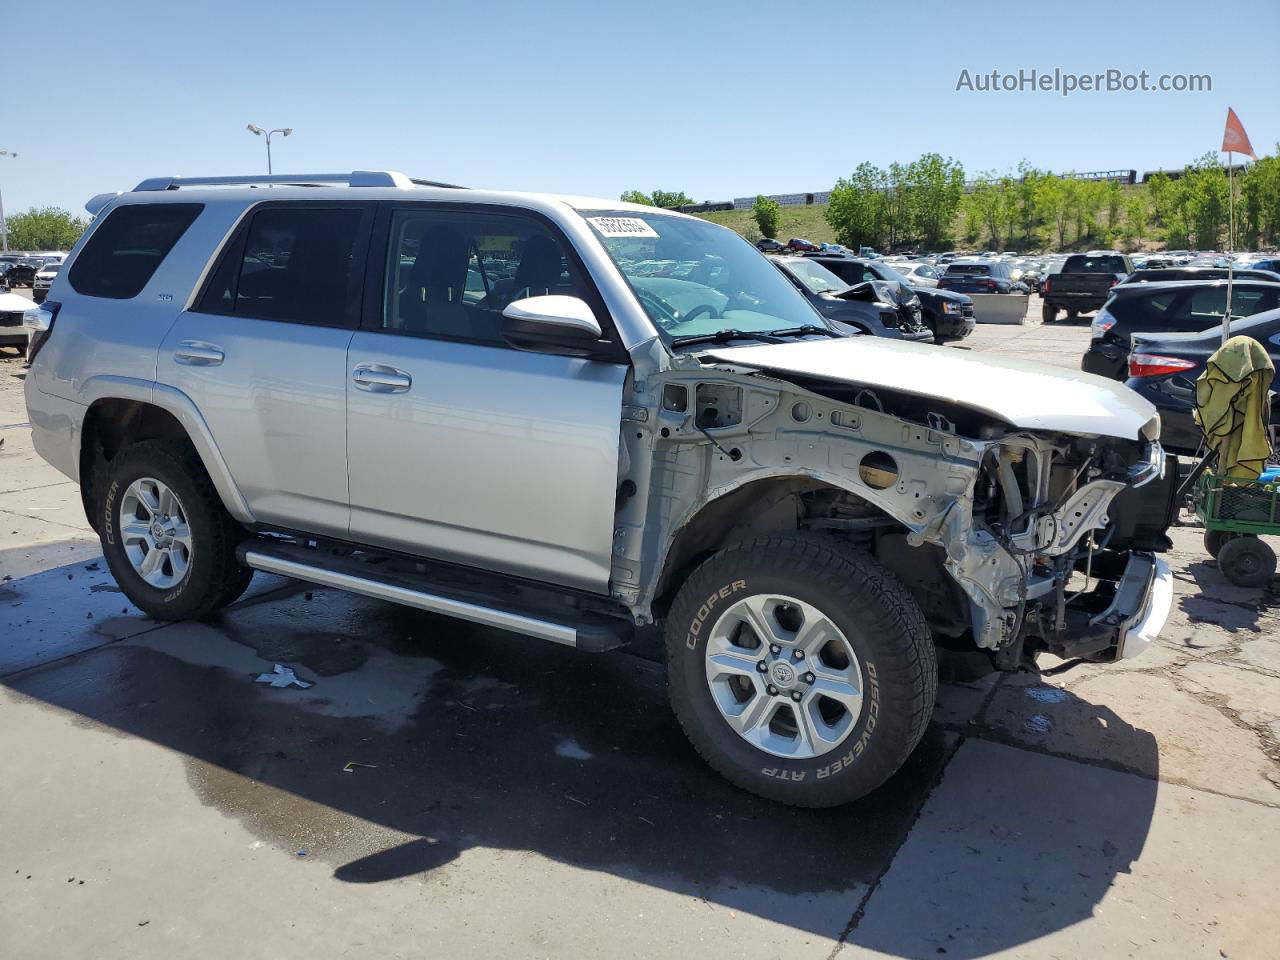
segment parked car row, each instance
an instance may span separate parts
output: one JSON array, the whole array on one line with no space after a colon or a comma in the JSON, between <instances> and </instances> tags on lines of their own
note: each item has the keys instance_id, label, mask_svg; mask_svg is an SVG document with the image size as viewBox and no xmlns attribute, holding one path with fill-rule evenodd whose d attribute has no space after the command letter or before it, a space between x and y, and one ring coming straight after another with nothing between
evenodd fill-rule
<instances>
[{"instance_id":1,"label":"parked car row","mask_svg":"<svg viewBox=\"0 0 1280 960\"><path fill-rule=\"evenodd\" d=\"M0 253L0 284L10 288L15 287L34 287L36 275L49 264L61 264L65 257L63 253L30 254L26 253ZM47 291L48 283L43 287Z\"/></svg>"},{"instance_id":2,"label":"parked car row","mask_svg":"<svg viewBox=\"0 0 1280 960\"><path fill-rule=\"evenodd\" d=\"M1196 380L1204 370L1206 360L1223 343L1222 324L1228 309L1228 283L1225 269L1184 267L1139 271L1111 287L1109 295L1091 323L1091 339L1080 363L1083 371L1124 383L1154 405L1161 415L1161 442L1170 453L1193 457L1201 451L1201 433L1193 418ZM1230 284L1230 334L1254 337L1275 356L1280 348L1280 276L1264 270L1248 270L1237 273ZM1280 424L1280 408L1273 401L1271 417L1274 432ZM1138 275L1149 272L1163 279L1145 280Z\"/></svg>"}]
</instances>

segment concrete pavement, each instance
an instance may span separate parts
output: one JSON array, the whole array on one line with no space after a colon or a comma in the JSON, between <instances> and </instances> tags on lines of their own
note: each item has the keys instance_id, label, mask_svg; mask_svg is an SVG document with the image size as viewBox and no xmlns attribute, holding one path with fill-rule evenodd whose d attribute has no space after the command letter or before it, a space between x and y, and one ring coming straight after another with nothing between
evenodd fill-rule
<instances>
[{"instance_id":1,"label":"concrete pavement","mask_svg":"<svg viewBox=\"0 0 1280 960\"><path fill-rule=\"evenodd\" d=\"M1200 548L1195 527L1176 528L1177 605L1166 635L1143 657L1116 667L1083 667L1052 679L1019 675L943 684L933 726L907 768L869 799L838 811L802 812L777 807L731 789L693 755L667 712L658 669L629 655L591 656L362 599L260 576L247 598L209 624L155 624L118 594L80 512L77 489L32 455L20 394L21 363L0 360L0 576L0 664L0 824L0 942L11 957L333 956L738 957L1276 957L1280 931L1274 896L1280 852L1280 591L1230 587ZM1084 326L981 327L963 348L1076 365ZM252 679L280 661L316 684L308 690L266 688Z\"/></svg>"}]
</instances>

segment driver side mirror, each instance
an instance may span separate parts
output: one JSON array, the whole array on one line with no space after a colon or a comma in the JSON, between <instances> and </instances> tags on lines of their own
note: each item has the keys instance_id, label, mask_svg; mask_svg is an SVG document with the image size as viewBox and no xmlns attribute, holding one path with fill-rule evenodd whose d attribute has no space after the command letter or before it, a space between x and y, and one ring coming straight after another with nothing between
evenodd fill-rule
<instances>
[{"instance_id":1,"label":"driver side mirror","mask_svg":"<svg viewBox=\"0 0 1280 960\"><path fill-rule=\"evenodd\" d=\"M543 295L514 300L503 311L503 337L514 348L534 352L586 357L599 354L602 331L589 305L578 297L563 295Z\"/></svg>"}]
</instances>

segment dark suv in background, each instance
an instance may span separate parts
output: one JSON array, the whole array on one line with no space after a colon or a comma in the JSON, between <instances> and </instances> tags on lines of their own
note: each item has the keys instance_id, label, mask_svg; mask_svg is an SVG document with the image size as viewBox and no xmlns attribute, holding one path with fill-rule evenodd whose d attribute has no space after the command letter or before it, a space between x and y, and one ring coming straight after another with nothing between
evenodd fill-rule
<instances>
[{"instance_id":1,"label":"dark suv in background","mask_svg":"<svg viewBox=\"0 0 1280 960\"><path fill-rule=\"evenodd\" d=\"M972 333L975 323L972 299L964 294L913 285L908 277L882 261L835 255L816 255L811 257L850 285L873 280L897 283L904 293L903 298L909 302L912 294L919 302L921 317L933 333L935 342L963 339Z\"/></svg>"},{"instance_id":2,"label":"dark suv in background","mask_svg":"<svg viewBox=\"0 0 1280 960\"><path fill-rule=\"evenodd\" d=\"M994 294L1027 293L1030 289L1019 280L1014 279L1009 262L994 260L959 260L949 264L945 274L938 280L938 289L968 294Z\"/></svg>"},{"instance_id":3,"label":"dark suv in background","mask_svg":"<svg viewBox=\"0 0 1280 960\"><path fill-rule=\"evenodd\" d=\"M1091 344L1082 359L1082 370L1117 380L1126 379L1132 333L1199 332L1221 324L1226 305L1227 280L1128 284L1116 286L1111 297L1093 320ZM1231 315L1237 319L1280 307L1280 283L1249 280L1234 282Z\"/></svg>"},{"instance_id":4,"label":"dark suv in background","mask_svg":"<svg viewBox=\"0 0 1280 960\"><path fill-rule=\"evenodd\" d=\"M778 256L769 258L823 316L861 332L877 336L914 341L932 341L933 333L923 321L918 304L903 303L898 284L877 279L850 284L812 257L796 256Z\"/></svg>"}]
</instances>

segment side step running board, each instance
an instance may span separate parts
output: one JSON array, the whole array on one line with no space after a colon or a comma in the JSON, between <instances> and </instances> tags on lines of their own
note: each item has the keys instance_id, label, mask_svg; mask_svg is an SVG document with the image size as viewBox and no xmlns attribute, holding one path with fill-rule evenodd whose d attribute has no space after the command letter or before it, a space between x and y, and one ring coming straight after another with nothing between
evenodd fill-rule
<instances>
[{"instance_id":1,"label":"side step running board","mask_svg":"<svg viewBox=\"0 0 1280 960\"><path fill-rule=\"evenodd\" d=\"M631 624L600 615L583 614L579 623L566 623L532 612L523 612L487 605L477 596L462 596L440 589L420 578L397 571L379 569L380 565L287 544L273 544L259 540L242 544L238 551L240 562L250 568L416 608L487 626L523 634L593 652L615 649L630 641Z\"/></svg>"}]
</instances>

